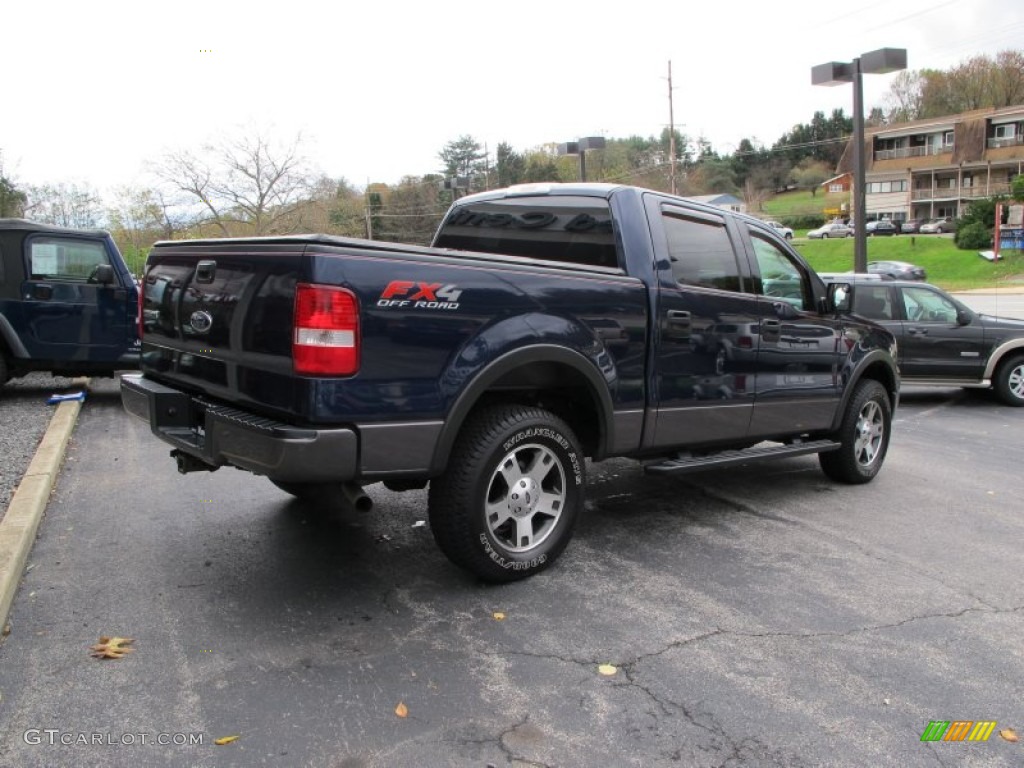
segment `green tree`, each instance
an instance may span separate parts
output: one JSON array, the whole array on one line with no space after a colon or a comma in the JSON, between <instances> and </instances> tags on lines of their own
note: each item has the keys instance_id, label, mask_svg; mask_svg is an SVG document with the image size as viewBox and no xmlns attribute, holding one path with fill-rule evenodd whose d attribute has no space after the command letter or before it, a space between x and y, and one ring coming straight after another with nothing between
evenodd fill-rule
<instances>
[{"instance_id":1,"label":"green tree","mask_svg":"<svg viewBox=\"0 0 1024 768\"><path fill-rule=\"evenodd\" d=\"M15 187L14 183L0 172L0 218L16 217L20 217L24 215L24 210L27 200L26 194Z\"/></svg>"},{"instance_id":2,"label":"green tree","mask_svg":"<svg viewBox=\"0 0 1024 768\"><path fill-rule=\"evenodd\" d=\"M448 142L438 155L442 162L442 174L451 177L465 177L470 179L486 174L486 154L481 144L469 135L462 135L458 139Z\"/></svg>"},{"instance_id":3,"label":"green tree","mask_svg":"<svg viewBox=\"0 0 1024 768\"><path fill-rule=\"evenodd\" d=\"M822 183L832 176L832 169L824 163L810 159L805 159L791 172L790 179L798 188L810 190L813 198Z\"/></svg>"},{"instance_id":4,"label":"green tree","mask_svg":"<svg viewBox=\"0 0 1024 768\"><path fill-rule=\"evenodd\" d=\"M525 180L526 168L526 161L524 156L514 150L511 145L505 142L500 142L496 150L496 182L498 187L503 187L521 183Z\"/></svg>"}]
</instances>

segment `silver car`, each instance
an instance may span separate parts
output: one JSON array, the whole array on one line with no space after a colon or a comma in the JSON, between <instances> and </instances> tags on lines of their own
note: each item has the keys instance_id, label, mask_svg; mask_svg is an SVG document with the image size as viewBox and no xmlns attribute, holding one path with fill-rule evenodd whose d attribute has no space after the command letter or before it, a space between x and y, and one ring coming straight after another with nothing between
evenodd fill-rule
<instances>
[{"instance_id":1,"label":"silver car","mask_svg":"<svg viewBox=\"0 0 1024 768\"><path fill-rule=\"evenodd\" d=\"M815 239L822 239L848 237L853 235L853 231L851 227L839 221L834 221L816 229L810 230L807 234L808 238Z\"/></svg>"}]
</instances>

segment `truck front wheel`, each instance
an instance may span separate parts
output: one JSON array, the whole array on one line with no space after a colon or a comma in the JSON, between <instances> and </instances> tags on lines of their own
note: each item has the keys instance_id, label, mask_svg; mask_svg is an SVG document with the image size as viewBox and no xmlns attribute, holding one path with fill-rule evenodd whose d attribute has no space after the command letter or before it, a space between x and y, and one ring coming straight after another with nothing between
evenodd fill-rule
<instances>
[{"instance_id":1,"label":"truck front wheel","mask_svg":"<svg viewBox=\"0 0 1024 768\"><path fill-rule=\"evenodd\" d=\"M496 405L481 410L468 419L451 454L446 472L429 483L429 523L438 546L451 561L491 583L519 580L545 569L560 555L571 539L584 498L584 458L577 438L565 422L545 409L516 405Z\"/></svg>"},{"instance_id":2,"label":"truck front wheel","mask_svg":"<svg viewBox=\"0 0 1024 768\"><path fill-rule=\"evenodd\" d=\"M856 387L848 403L839 430L833 436L840 444L839 449L819 454L819 462L822 470L831 479L850 484L866 483L873 479L883 464L891 432L891 407L888 394L879 382L872 380L862 380Z\"/></svg>"}]
</instances>

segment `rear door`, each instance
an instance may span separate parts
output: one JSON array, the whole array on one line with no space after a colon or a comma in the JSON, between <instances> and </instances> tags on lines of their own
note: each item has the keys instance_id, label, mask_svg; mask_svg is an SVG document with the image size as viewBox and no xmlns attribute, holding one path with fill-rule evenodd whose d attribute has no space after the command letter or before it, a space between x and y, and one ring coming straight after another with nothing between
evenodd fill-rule
<instances>
[{"instance_id":1,"label":"rear door","mask_svg":"<svg viewBox=\"0 0 1024 768\"><path fill-rule=\"evenodd\" d=\"M27 277L21 291L25 346L34 359L54 361L114 362L124 354L135 339L135 302L130 299L128 287L118 283L122 278L112 259L109 244L105 238L56 234L33 234L26 238L24 253ZM109 265L114 271L114 283L105 286L97 282L96 273L102 265Z\"/></svg>"},{"instance_id":2,"label":"rear door","mask_svg":"<svg viewBox=\"0 0 1024 768\"><path fill-rule=\"evenodd\" d=\"M747 435L753 404L753 384L759 344L759 311L757 297L743 289L750 279L737 255L735 228L723 216L649 195L647 204L650 220L655 223L655 252L657 259L658 305L654 344L654 400L656 422L652 433L648 429L647 447L668 447L682 443L694 444L736 441Z\"/></svg>"}]
</instances>

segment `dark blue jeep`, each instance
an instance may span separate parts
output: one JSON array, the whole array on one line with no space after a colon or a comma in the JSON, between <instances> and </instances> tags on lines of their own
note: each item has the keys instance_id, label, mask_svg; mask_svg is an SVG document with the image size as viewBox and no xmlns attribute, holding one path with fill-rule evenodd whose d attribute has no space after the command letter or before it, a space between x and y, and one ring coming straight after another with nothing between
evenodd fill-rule
<instances>
[{"instance_id":1,"label":"dark blue jeep","mask_svg":"<svg viewBox=\"0 0 1024 768\"><path fill-rule=\"evenodd\" d=\"M108 232L97 230L78 230L54 227L19 219L0 219L0 386L9 379L34 371L49 371L56 375L111 375L118 370L138 368L140 346L137 328L138 287Z\"/></svg>"}]
</instances>

